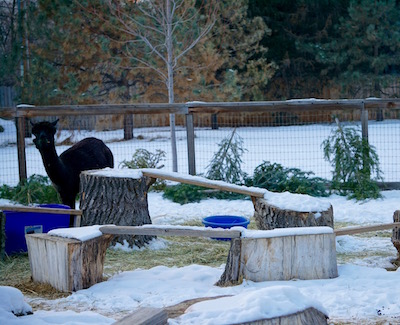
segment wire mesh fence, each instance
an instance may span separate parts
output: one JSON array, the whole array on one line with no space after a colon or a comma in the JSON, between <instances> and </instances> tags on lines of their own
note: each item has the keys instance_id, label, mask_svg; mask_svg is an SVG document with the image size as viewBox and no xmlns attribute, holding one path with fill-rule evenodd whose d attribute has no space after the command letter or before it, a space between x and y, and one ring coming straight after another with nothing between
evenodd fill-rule
<instances>
[{"instance_id":1,"label":"wire mesh fence","mask_svg":"<svg viewBox=\"0 0 400 325\"><path fill-rule=\"evenodd\" d=\"M242 168L247 174L252 175L256 167L266 161L277 163L289 168L297 168L323 178L330 179L332 174L332 166L324 159L322 143L336 127L335 118L343 125L357 127L361 132L361 109L336 106L328 109L306 109L299 107L290 110L272 109L251 111L239 108L233 112L217 111L204 112L201 108L192 110L194 125L194 157L196 174L204 174L222 140L230 136L233 131L243 140ZM56 136L56 152L60 154L81 139L92 136L102 139L110 148L114 156L115 168L124 168L124 161L130 161L137 149L145 149L153 153L159 150L165 152L165 158L159 165L168 171L173 171L171 143L171 133L169 125L169 114L134 114L130 125L126 125L123 114L107 115L96 114L89 116L70 115L66 114L55 116L35 116L31 121L60 119ZM385 182L400 182L400 111L396 109L385 109L382 116L380 108L373 108L368 110L368 139L377 151ZM15 186L19 180L17 137L17 129L14 119L3 119L0 110L0 124L4 130L0 135L0 183ZM176 114L176 139L178 172L189 173L188 157L193 154L188 147L188 135L185 114ZM33 138L28 127L24 138L25 144L26 166L27 176L35 174L46 175L40 154L33 144ZM126 127L131 130L131 139L126 139Z\"/></svg>"}]
</instances>

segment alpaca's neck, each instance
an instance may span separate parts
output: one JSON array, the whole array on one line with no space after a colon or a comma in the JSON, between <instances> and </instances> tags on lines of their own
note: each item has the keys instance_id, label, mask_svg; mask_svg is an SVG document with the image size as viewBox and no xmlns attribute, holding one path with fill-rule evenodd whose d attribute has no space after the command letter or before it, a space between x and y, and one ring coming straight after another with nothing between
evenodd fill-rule
<instances>
[{"instance_id":1,"label":"alpaca's neck","mask_svg":"<svg viewBox=\"0 0 400 325\"><path fill-rule=\"evenodd\" d=\"M65 173L65 167L61 160L57 154L55 147L51 147L53 148L48 148L40 150L44 166L48 175L52 182L58 185L66 174Z\"/></svg>"}]
</instances>

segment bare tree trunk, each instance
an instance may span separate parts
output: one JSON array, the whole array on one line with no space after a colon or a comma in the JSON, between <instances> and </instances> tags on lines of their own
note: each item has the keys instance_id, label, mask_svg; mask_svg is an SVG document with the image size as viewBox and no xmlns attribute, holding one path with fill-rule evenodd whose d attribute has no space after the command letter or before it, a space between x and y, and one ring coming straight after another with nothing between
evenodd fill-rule
<instances>
[{"instance_id":1,"label":"bare tree trunk","mask_svg":"<svg viewBox=\"0 0 400 325\"><path fill-rule=\"evenodd\" d=\"M80 208L83 213L81 226L113 224L117 225L138 226L152 223L150 217L148 209L147 193L150 186L154 183L155 179L147 177L143 177L139 179L118 177L110 177L94 174L89 172L80 173L80 185L81 193ZM134 245L141 247L155 237L152 236L137 236L135 237L126 235L116 237L112 243L127 241L130 247Z\"/></svg>"},{"instance_id":2,"label":"bare tree trunk","mask_svg":"<svg viewBox=\"0 0 400 325\"><path fill-rule=\"evenodd\" d=\"M170 0L167 0L166 3L167 8L166 9L167 31L166 37L167 51L167 85L169 101L170 105L174 103L174 70L176 63L173 57L174 52L173 41L172 20L173 18L171 10L171 4ZM176 139L175 118L175 114L170 114L170 124L171 142L171 146L173 165L173 171L176 172L178 171L177 162L177 152Z\"/></svg>"}]
</instances>

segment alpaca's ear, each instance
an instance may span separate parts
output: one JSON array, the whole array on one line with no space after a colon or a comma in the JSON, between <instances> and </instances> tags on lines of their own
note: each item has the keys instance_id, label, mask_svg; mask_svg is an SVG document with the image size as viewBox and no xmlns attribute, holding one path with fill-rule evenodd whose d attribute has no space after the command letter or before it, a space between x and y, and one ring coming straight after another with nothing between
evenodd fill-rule
<instances>
[{"instance_id":1,"label":"alpaca's ear","mask_svg":"<svg viewBox=\"0 0 400 325\"><path fill-rule=\"evenodd\" d=\"M59 120L58 118L57 120L51 123L54 127L56 126Z\"/></svg>"}]
</instances>

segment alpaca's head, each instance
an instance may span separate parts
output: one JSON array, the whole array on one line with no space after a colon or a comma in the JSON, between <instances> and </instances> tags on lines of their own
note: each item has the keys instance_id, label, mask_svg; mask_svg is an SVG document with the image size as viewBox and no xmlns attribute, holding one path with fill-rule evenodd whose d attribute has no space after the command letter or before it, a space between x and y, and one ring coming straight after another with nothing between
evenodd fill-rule
<instances>
[{"instance_id":1,"label":"alpaca's head","mask_svg":"<svg viewBox=\"0 0 400 325\"><path fill-rule=\"evenodd\" d=\"M57 120L51 123L46 121L40 122L33 124L32 125L32 134L36 137L33 141L38 149L40 150L44 150L48 148L54 147L54 136L56 132L56 125L58 121L58 118Z\"/></svg>"}]
</instances>

